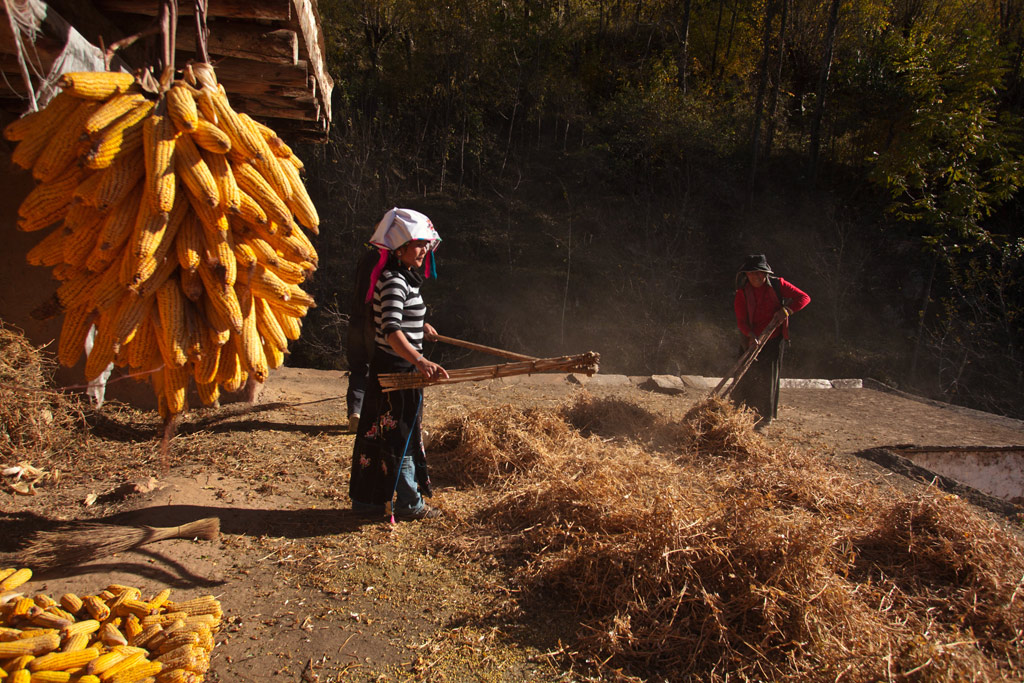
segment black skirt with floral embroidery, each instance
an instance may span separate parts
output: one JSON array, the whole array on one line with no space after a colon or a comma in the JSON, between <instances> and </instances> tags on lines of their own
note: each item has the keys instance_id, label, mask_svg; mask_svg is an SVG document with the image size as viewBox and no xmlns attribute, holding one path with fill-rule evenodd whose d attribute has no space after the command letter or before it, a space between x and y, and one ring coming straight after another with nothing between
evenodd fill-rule
<instances>
[{"instance_id":1,"label":"black skirt with floral embroidery","mask_svg":"<svg viewBox=\"0 0 1024 683\"><path fill-rule=\"evenodd\" d=\"M416 372L415 367L402 359L378 349L374 354L353 450L349 491L350 498L361 503L382 505L391 500L403 457L411 459L415 466L416 479L421 496L428 497L432 494L421 432L423 389L410 389L382 392L378 376L383 373Z\"/></svg>"}]
</instances>

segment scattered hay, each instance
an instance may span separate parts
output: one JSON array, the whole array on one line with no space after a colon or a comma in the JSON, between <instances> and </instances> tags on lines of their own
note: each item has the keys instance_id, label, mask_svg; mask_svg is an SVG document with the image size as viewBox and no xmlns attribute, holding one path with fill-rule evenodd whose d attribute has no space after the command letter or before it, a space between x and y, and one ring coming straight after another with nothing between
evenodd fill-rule
<instances>
[{"instance_id":1,"label":"scattered hay","mask_svg":"<svg viewBox=\"0 0 1024 683\"><path fill-rule=\"evenodd\" d=\"M73 400L51 388L51 381L54 368L53 361L30 343L20 331L0 321L0 456L17 455L19 460L30 460L49 449L58 447L67 429L73 426L80 414Z\"/></svg>"},{"instance_id":2,"label":"scattered hay","mask_svg":"<svg viewBox=\"0 0 1024 683\"><path fill-rule=\"evenodd\" d=\"M452 541L449 551L497 560L505 567L521 603L575 609L581 625L567 651L575 664L598 662L601 678L725 681L729 679L830 681L1012 679L1024 671L1022 635L1024 556L1019 540L982 520L963 503L938 497L908 498L905 494L859 484L815 455L771 446L753 431L750 415L718 400L697 405L676 428L678 452L651 453L645 433L611 442L570 427L584 423L590 434L610 433L597 419L611 420L660 430L668 426L622 402L583 398L554 414L502 407L451 420L440 429L443 452L431 457L447 472L466 471L459 484L479 486L481 504L465 537Z\"/></svg>"}]
</instances>

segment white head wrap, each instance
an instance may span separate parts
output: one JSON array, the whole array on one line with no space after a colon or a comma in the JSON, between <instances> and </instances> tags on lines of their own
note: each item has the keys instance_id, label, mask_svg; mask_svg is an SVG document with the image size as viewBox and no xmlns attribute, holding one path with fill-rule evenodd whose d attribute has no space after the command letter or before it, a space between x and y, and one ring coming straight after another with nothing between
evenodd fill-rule
<instances>
[{"instance_id":1,"label":"white head wrap","mask_svg":"<svg viewBox=\"0 0 1024 683\"><path fill-rule=\"evenodd\" d=\"M429 242L428 249L432 251L437 247L441 239L429 218L418 211L396 207L387 212L377 226L373 235L370 239L370 243L378 247L390 250L396 249L407 242L414 240L425 240Z\"/></svg>"}]
</instances>

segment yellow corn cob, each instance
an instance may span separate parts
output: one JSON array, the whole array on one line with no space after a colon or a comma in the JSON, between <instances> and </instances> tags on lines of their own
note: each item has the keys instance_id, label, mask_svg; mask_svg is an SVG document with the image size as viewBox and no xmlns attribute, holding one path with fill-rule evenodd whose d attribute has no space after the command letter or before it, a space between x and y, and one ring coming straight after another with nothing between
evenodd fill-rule
<instances>
[{"instance_id":1,"label":"yellow corn cob","mask_svg":"<svg viewBox=\"0 0 1024 683\"><path fill-rule=\"evenodd\" d=\"M237 297L233 287L222 284L209 264L205 261L200 265L199 272L206 289L206 293L213 306L222 314L229 324L231 329L236 332L241 332L242 324L242 316Z\"/></svg>"},{"instance_id":2,"label":"yellow corn cob","mask_svg":"<svg viewBox=\"0 0 1024 683\"><path fill-rule=\"evenodd\" d=\"M175 143L174 167L177 174L185 185L186 190L190 192L196 200L213 207L219 206L221 202L219 187L211 170L201 155L191 137L187 135L179 135Z\"/></svg>"},{"instance_id":3,"label":"yellow corn cob","mask_svg":"<svg viewBox=\"0 0 1024 683\"><path fill-rule=\"evenodd\" d=\"M106 646L111 647L118 645L128 645L127 640L123 634L114 626L113 622L106 622L101 627L98 633L99 640Z\"/></svg>"},{"instance_id":4,"label":"yellow corn cob","mask_svg":"<svg viewBox=\"0 0 1024 683\"><path fill-rule=\"evenodd\" d=\"M263 297L256 296L255 301L257 320L257 327L261 336L266 340L271 341L274 346L284 352L287 348L288 344L288 340L283 329L277 319L274 315L267 301Z\"/></svg>"},{"instance_id":5,"label":"yellow corn cob","mask_svg":"<svg viewBox=\"0 0 1024 683\"><path fill-rule=\"evenodd\" d=\"M14 670L10 677L10 683L30 683L31 679L31 673L26 669L17 669L19 670Z\"/></svg>"},{"instance_id":6,"label":"yellow corn cob","mask_svg":"<svg viewBox=\"0 0 1024 683\"><path fill-rule=\"evenodd\" d=\"M212 207L196 199L191 193L185 192L189 202L199 219L199 222L204 231L217 232L224 232L230 229L230 225L227 216L221 206Z\"/></svg>"},{"instance_id":7,"label":"yellow corn cob","mask_svg":"<svg viewBox=\"0 0 1024 683\"><path fill-rule=\"evenodd\" d=\"M85 134L91 136L95 135L143 102L145 98L141 93L133 92L125 92L114 95L107 100L87 118L83 126Z\"/></svg>"},{"instance_id":8,"label":"yellow corn cob","mask_svg":"<svg viewBox=\"0 0 1024 683\"><path fill-rule=\"evenodd\" d=\"M27 668L31 671L65 671L85 666L94 659L100 656L99 648L95 646L87 649L71 652L53 652L38 657L31 661Z\"/></svg>"},{"instance_id":9,"label":"yellow corn cob","mask_svg":"<svg viewBox=\"0 0 1024 683\"><path fill-rule=\"evenodd\" d=\"M67 310L65 313L58 344L58 361L65 367L72 367L77 363L84 351L84 342L93 321L90 309L86 304Z\"/></svg>"},{"instance_id":10,"label":"yellow corn cob","mask_svg":"<svg viewBox=\"0 0 1024 683\"><path fill-rule=\"evenodd\" d=\"M105 602L105 603L115 597L115 593L108 589L104 589L97 594L97 598L98 597Z\"/></svg>"},{"instance_id":11,"label":"yellow corn cob","mask_svg":"<svg viewBox=\"0 0 1024 683\"><path fill-rule=\"evenodd\" d=\"M128 669L121 671L107 679L108 683L138 683L147 679L151 681L155 680L153 677L163 669L163 663L154 661L143 661Z\"/></svg>"},{"instance_id":12,"label":"yellow corn cob","mask_svg":"<svg viewBox=\"0 0 1024 683\"><path fill-rule=\"evenodd\" d=\"M46 182L53 180L72 163L88 147L88 143L83 143L80 139L85 121L99 106L99 102L85 102L74 110L57 128L36 162L32 169L33 175L36 179Z\"/></svg>"},{"instance_id":13,"label":"yellow corn cob","mask_svg":"<svg viewBox=\"0 0 1024 683\"><path fill-rule=\"evenodd\" d=\"M115 206L134 191L136 187L141 187L141 181L145 174L145 162L143 156L136 154L122 157L118 159L96 176L101 178L94 194L95 205L98 210L105 211Z\"/></svg>"},{"instance_id":14,"label":"yellow corn cob","mask_svg":"<svg viewBox=\"0 0 1024 683\"><path fill-rule=\"evenodd\" d=\"M200 153L206 163L214 178L218 188L222 208L226 211L238 214L241 209L241 199L240 192L229 163L224 155L210 152L202 149Z\"/></svg>"},{"instance_id":15,"label":"yellow corn cob","mask_svg":"<svg viewBox=\"0 0 1024 683\"><path fill-rule=\"evenodd\" d=\"M40 593L33 596L34 603L41 608L45 609L54 606L59 606L59 603L49 596L42 593Z\"/></svg>"},{"instance_id":16,"label":"yellow corn cob","mask_svg":"<svg viewBox=\"0 0 1024 683\"><path fill-rule=\"evenodd\" d=\"M79 634L89 636L97 631L100 627L100 622L94 619L86 619L74 623L64 629L63 633L65 637L71 637Z\"/></svg>"},{"instance_id":17,"label":"yellow corn cob","mask_svg":"<svg viewBox=\"0 0 1024 683\"><path fill-rule=\"evenodd\" d=\"M180 367L164 366L164 387L168 410L172 414L179 414L187 408L187 390L191 372L191 368L187 365Z\"/></svg>"},{"instance_id":18,"label":"yellow corn cob","mask_svg":"<svg viewBox=\"0 0 1024 683\"><path fill-rule=\"evenodd\" d=\"M32 570L28 568L17 568L2 579L0 579L0 592L13 590L29 581L32 577Z\"/></svg>"},{"instance_id":19,"label":"yellow corn cob","mask_svg":"<svg viewBox=\"0 0 1024 683\"><path fill-rule=\"evenodd\" d=\"M204 231L204 236L206 259L207 264L211 267L217 279L222 285L230 286L235 283L237 276L237 266L235 254L233 237L230 231L219 232Z\"/></svg>"},{"instance_id":20,"label":"yellow corn cob","mask_svg":"<svg viewBox=\"0 0 1024 683\"><path fill-rule=\"evenodd\" d=\"M163 339L158 341L161 345L161 349L166 349L164 356L166 363L172 367L182 367L187 361L187 354L188 338L185 309L186 301L176 278L169 278L157 291L156 297L159 320L159 326L158 331L163 335Z\"/></svg>"},{"instance_id":21,"label":"yellow corn cob","mask_svg":"<svg viewBox=\"0 0 1024 683\"><path fill-rule=\"evenodd\" d=\"M234 255L238 266L245 269L249 269L256 265L257 261L257 256L254 249L249 245L243 242L236 241L234 245Z\"/></svg>"},{"instance_id":22,"label":"yellow corn cob","mask_svg":"<svg viewBox=\"0 0 1024 683\"><path fill-rule=\"evenodd\" d=\"M167 91L167 112L178 129L183 133L194 132L198 126L198 115L196 102L189 87L181 83L177 83Z\"/></svg>"},{"instance_id":23,"label":"yellow corn cob","mask_svg":"<svg viewBox=\"0 0 1024 683\"><path fill-rule=\"evenodd\" d=\"M154 306L154 296L145 297L129 292L123 299L115 314L114 337L114 351L115 355L120 352L121 348L134 337L138 328L147 317ZM108 610L113 610L113 600L108 606Z\"/></svg>"},{"instance_id":24,"label":"yellow corn cob","mask_svg":"<svg viewBox=\"0 0 1024 683\"><path fill-rule=\"evenodd\" d=\"M297 170L291 163L283 162L278 165L290 184L292 192L285 202L288 208L292 212L299 223L314 233L318 235L319 217L315 207Z\"/></svg>"},{"instance_id":25,"label":"yellow corn cob","mask_svg":"<svg viewBox=\"0 0 1024 683\"><path fill-rule=\"evenodd\" d=\"M75 165L69 165L60 175L49 182L37 184L29 193L22 202L18 210L19 217L30 223L52 214L57 209L66 205L73 200L76 191L86 177L86 172Z\"/></svg>"},{"instance_id":26,"label":"yellow corn cob","mask_svg":"<svg viewBox=\"0 0 1024 683\"><path fill-rule=\"evenodd\" d=\"M63 261L63 242L68 236L63 226L59 226L27 252L26 260L30 265L47 266L55 266Z\"/></svg>"},{"instance_id":27,"label":"yellow corn cob","mask_svg":"<svg viewBox=\"0 0 1024 683\"><path fill-rule=\"evenodd\" d=\"M131 641L131 645L148 649L149 642L162 632L163 627L160 623L144 626L142 632L136 636Z\"/></svg>"},{"instance_id":28,"label":"yellow corn cob","mask_svg":"<svg viewBox=\"0 0 1024 683\"><path fill-rule=\"evenodd\" d=\"M60 645L60 635L55 631L48 631L39 635L8 642L0 642L0 659L29 655L36 656L45 654L57 649Z\"/></svg>"},{"instance_id":29,"label":"yellow corn cob","mask_svg":"<svg viewBox=\"0 0 1024 683\"><path fill-rule=\"evenodd\" d=\"M198 679L195 673L183 668L176 668L172 669L166 669L157 676L157 683L196 683Z\"/></svg>"},{"instance_id":30,"label":"yellow corn cob","mask_svg":"<svg viewBox=\"0 0 1024 683\"><path fill-rule=\"evenodd\" d=\"M291 148L277 135L275 131L267 126L252 119L250 119L258 131L262 136L275 155L283 159L287 159L293 155Z\"/></svg>"},{"instance_id":31,"label":"yellow corn cob","mask_svg":"<svg viewBox=\"0 0 1024 683\"><path fill-rule=\"evenodd\" d=\"M131 613L126 616L124 627L124 634L129 643L130 643L133 638L143 631L138 615ZM146 325L147 329L150 326Z\"/></svg>"},{"instance_id":32,"label":"yellow corn cob","mask_svg":"<svg viewBox=\"0 0 1024 683\"><path fill-rule=\"evenodd\" d=\"M184 270L180 271L181 286L186 298L193 302L199 302L205 290L197 268L196 270Z\"/></svg>"},{"instance_id":33,"label":"yellow corn cob","mask_svg":"<svg viewBox=\"0 0 1024 683\"><path fill-rule=\"evenodd\" d=\"M32 655L20 655L5 663L5 668L12 672L19 670L27 670L27 666L35 657Z\"/></svg>"},{"instance_id":34,"label":"yellow corn cob","mask_svg":"<svg viewBox=\"0 0 1024 683\"><path fill-rule=\"evenodd\" d=\"M87 612L96 620L101 622L107 619L110 615L109 607L98 597L94 595L88 595L83 598L83 605ZM99 340L101 333L97 333L97 340ZM93 379L96 375L86 378L89 380ZM94 353L96 348L94 345Z\"/></svg>"},{"instance_id":35,"label":"yellow corn cob","mask_svg":"<svg viewBox=\"0 0 1024 683\"><path fill-rule=\"evenodd\" d=\"M65 231L71 230L71 234L67 236L62 245L64 262L79 268L84 267L90 254L96 246L100 232L99 228L101 221L101 217L97 211L94 215L82 217L83 223L72 229L66 222Z\"/></svg>"},{"instance_id":36,"label":"yellow corn cob","mask_svg":"<svg viewBox=\"0 0 1024 683\"><path fill-rule=\"evenodd\" d=\"M33 129L41 125L45 125L45 108L35 111L26 113L22 117L11 122L5 127L3 132L4 138L10 141L20 141L32 133Z\"/></svg>"},{"instance_id":37,"label":"yellow corn cob","mask_svg":"<svg viewBox=\"0 0 1024 683\"><path fill-rule=\"evenodd\" d=\"M50 141L58 126L71 116L76 109L84 104L82 100L67 93L62 92L52 99L44 109L24 124L25 132L20 142L12 153L11 158L12 163L24 169L31 169Z\"/></svg>"},{"instance_id":38,"label":"yellow corn cob","mask_svg":"<svg viewBox=\"0 0 1024 683\"><path fill-rule=\"evenodd\" d=\"M186 270L196 270L199 266L202 252L204 248L203 231L196 218L193 214L189 214L184 219L175 243L177 258L181 267Z\"/></svg>"},{"instance_id":39,"label":"yellow corn cob","mask_svg":"<svg viewBox=\"0 0 1024 683\"><path fill-rule=\"evenodd\" d=\"M96 193L101 181L103 177L103 172L97 173L94 172L87 175L83 181L74 189L71 200L75 203L81 203L91 207L96 207ZM69 171L80 170L77 164L73 164L67 168L65 172ZM50 183L58 182L56 179Z\"/></svg>"},{"instance_id":40,"label":"yellow corn cob","mask_svg":"<svg viewBox=\"0 0 1024 683\"><path fill-rule=\"evenodd\" d=\"M62 652L74 652L86 649L91 639L90 635L81 633L77 633L63 638L61 649Z\"/></svg>"},{"instance_id":41,"label":"yellow corn cob","mask_svg":"<svg viewBox=\"0 0 1024 683\"><path fill-rule=\"evenodd\" d=\"M153 611L148 602L142 600L137 597L129 597L121 603L116 611L119 615L127 617L131 615L139 618L151 614Z\"/></svg>"},{"instance_id":42,"label":"yellow corn cob","mask_svg":"<svg viewBox=\"0 0 1024 683\"><path fill-rule=\"evenodd\" d=\"M87 302L96 284L95 274L84 270L79 270L74 275L59 286L56 293L61 306L66 310Z\"/></svg>"},{"instance_id":43,"label":"yellow corn cob","mask_svg":"<svg viewBox=\"0 0 1024 683\"><path fill-rule=\"evenodd\" d=\"M66 91L77 97L95 100L106 100L115 94L124 92L136 82L132 74L121 72L69 72L63 74L57 83Z\"/></svg>"},{"instance_id":44,"label":"yellow corn cob","mask_svg":"<svg viewBox=\"0 0 1024 683\"><path fill-rule=\"evenodd\" d=\"M221 345L217 343L216 334L209 326L203 326L201 331L203 335L203 350L198 362L194 365L194 375L197 385L208 385L215 382ZM200 389L201 397L204 390Z\"/></svg>"},{"instance_id":45,"label":"yellow corn cob","mask_svg":"<svg viewBox=\"0 0 1024 683\"><path fill-rule=\"evenodd\" d=\"M140 370L150 370L162 364L162 357L157 365L151 367L150 361L154 353L159 357L159 353L151 322L147 318L142 321L136 331L135 337L127 349L125 360L130 367Z\"/></svg>"},{"instance_id":46,"label":"yellow corn cob","mask_svg":"<svg viewBox=\"0 0 1024 683\"><path fill-rule=\"evenodd\" d=\"M266 214L268 219L284 227L290 227L292 223L292 215L284 201L258 170L251 164L244 162L239 162L232 165L235 179L241 191L249 195L263 210Z\"/></svg>"},{"instance_id":47,"label":"yellow corn cob","mask_svg":"<svg viewBox=\"0 0 1024 683\"><path fill-rule=\"evenodd\" d=\"M30 683L69 683L72 674L68 671L44 670L31 673L30 678Z\"/></svg>"},{"instance_id":48,"label":"yellow corn cob","mask_svg":"<svg viewBox=\"0 0 1024 683\"><path fill-rule=\"evenodd\" d=\"M196 632L180 628L168 636L156 646L155 651L158 655L168 652L173 649L185 645L199 645L200 637Z\"/></svg>"},{"instance_id":49,"label":"yellow corn cob","mask_svg":"<svg viewBox=\"0 0 1024 683\"><path fill-rule=\"evenodd\" d=\"M278 228L278 224L270 222L265 211L253 197L239 188L238 196L239 198L239 207L238 211L239 215L246 224L261 227L266 230L272 232L276 232Z\"/></svg>"},{"instance_id":50,"label":"yellow corn cob","mask_svg":"<svg viewBox=\"0 0 1024 683\"><path fill-rule=\"evenodd\" d=\"M163 664L166 669L183 668L200 673L205 672L207 666L205 654L202 649L194 645L183 645L160 655L154 660Z\"/></svg>"},{"instance_id":51,"label":"yellow corn cob","mask_svg":"<svg viewBox=\"0 0 1024 683\"><path fill-rule=\"evenodd\" d=\"M297 229L286 235L281 231L274 233L261 233L260 236L268 242L274 250L287 260L294 262L309 262L314 268L317 261L316 251L304 237L301 229Z\"/></svg>"},{"instance_id":52,"label":"yellow corn cob","mask_svg":"<svg viewBox=\"0 0 1024 683\"><path fill-rule=\"evenodd\" d=\"M143 189L141 183L137 183L130 193L116 204L108 214L101 225L97 242L97 247L104 251L115 251L125 243L128 238L132 235L135 224L140 219Z\"/></svg>"},{"instance_id":53,"label":"yellow corn cob","mask_svg":"<svg viewBox=\"0 0 1024 683\"><path fill-rule=\"evenodd\" d=\"M87 675L80 675L75 679L75 683L101 683L101 680L98 676L85 674Z\"/></svg>"},{"instance_id":54,"label":"yellow corn cob","mask_svg":"<svg viewBox=\"0 0 1024 683\"><path fill-rule=\"evenodd\" d=\"M288 312L271 307L272 312L288 339L293 341L298 340L301 334L301 323L298 317L290 315Z\"/></svg>"},{"instance_id":55,"label":"yellow corn cob","mask_svg":"<svg viewBox=\"0 0 1024 683\"><path fill-rule=\"evenodd\" d=\"M157 402L157 407L158 413L162 419L166 421L172 416L168 410L164 390L164 378L162 369L153 370L149 375L149 380Z\"/></svg>"},{"instance_id":56,"label":"yellow corn cob","mask_svg":"<svg viewBox=\"0 0 1024 683\"><path fill-rule=\"evenodd\" d=\"M247 287L241 286L236 288L243 317L243 327L239 339L239 354L248 374L260 382L265 382L269 371L261 340L257 328L257 316L252 291ZM220 605L216 603L216 616L220 616ZM194 608L185 609L180 605L176 605L178 610L187 611ZM213 613L196 611L190 613Z\"/></svg>"},{"instance_id":57,"label":"yellow corn cob","mask_svg":"<svg viewBox=\"0 0 1024 683\"><path fill-rule=\"evenodd\" d=\"M49 628L60 629L65 628L71 624L74 620L42 610L33 615L30 619L30 623L41 628Z\"/></svg>"},{"instance_id":58,"label":"yellow corn cob","mask_svg":"<svg viewBox=\"0 0 1024 683\"><path fill-rule=\"evenodd\" d=\"M17 621L27 619L30 611L34 606L34 602L30 599L23 596L15 599L11 600L9 610L6 614L8 622L13 624ZM21 637L25 637L23 632Z\"/></svg>"},{"instance_id":59,"label":"yellow corn cob","mask_svg":"<svg viewBox=\"0 0 1024 683\"><path fill-rule=\"evenodd\" d=\"M108 681L114 676L120 672L125 671L146 660L146 653L144 650L140 651L129 651L126 650L119 652L124 655L119 659L108 665L102 672L90 671L85 672L100 676L101 680Z\"/></svg>"},{"instance_id":60,"label":"yellow corn cob","mask_svg":"<svg viewBox=\"0 0 1024 683\"><path fill-rule=\"evenodd\" d=\"M233 328L229 318L224 310L213 303L211 294L206 291L204 283L204 290L200 300L200 307L201 319L205 321L204 329L208 330L210 338L206 342L218 347L223 346L228 340L233 332Z\"/></svg>"},{"instance_id":61,"label":"yellow corn cob","mask_svg":"<svg viewBox=\"0 0 1024 683\"><path fill-rule=\"evenodd\" d=\"M127 290L120 282L120 273L121 267L120 263L115 261L101 275L98 282L89 299L89 304L101 313L116 305Z\"/></svg>"},{"instance_id":62,"label":"yellow corn cob","mask_svg":"<svg viewBox=\"0 0 1024 683\"><path fill-rule=\"evenodd\" d=\"M275 345L272 340L265 337L262 340L264 353L269 370L274 370L282 366L284 361L285 350Z\"/></svg>"},{"instance_id":63,"label":"yellow corn cob","mask_svg":"<svg viewBox=\"0 0 1024 683\"><path fill-rule=\"evenodd\" d=\"M126 256L132 259L121 276L128 276L127 286L138 289L154 272L174 245L174 241L186 214L188 203L180 195L175 201L171 213L163 219L162 214L154 214L144 201L140 206L140 215L137 219L130 239ZM171 260L177 265L176 255L171 254Z\"/></svg>"},{"instance_id":64,"label":"yellow corn cob","mask_svg":"<svg viewBox=\"0 0 1024 683\"><path fill-rule=\"evenodd\" d=\"M241 382L240 377L243 371L236 344L237 335L232 334L229 340L221 348L216 377L216 381L229 391L237 390Z\"/></svg>"},{"instance_id":65,"label":"yellow corn cob","mask_svg":"<svg viewBox=\"0 0 1024 683\"><path fill-rule=\"evenodd\" d=\"M256 158L252 159L251 163L277 193L282 200L287 200L292 194L291 184L283 169L279 165L279 160L270 148L263 136L257 129L254 120L244 113L239 113L238 116L241 123L249 128L252 133L251 138L253 142L257 147L259 154Z\"/></svg>"},{"instance_id":66,"label":"yellow corn cob","mask_svg":"<svg viewBox=\"0 0 1024 683\"><path fill-rule=\"evenodd\" d=\"M282 258L276 258L269 262L264 262L265 267L283 281L290 285L297 285L303 283L311 272L298 263L292 262Z\"/></svg>"},{"instance_id":67,"label":"yellow corn cob","mask_svg":"<svg viewBox=\"0 0 1024 683\"><path fill-rule=\"evenodd\" d=\"M253 159L262 157L260 141L258 135L240 119L238 115L230 106L225 95L221 92L208 88L203 88L197 99L197 104L204 112L208 119L216 121L219 128L226 133L231 140L231 151L242 154L247 159Z\"/></svg>"},{"instance_id":68,"label":"yellow corn cob","mask_svg":"<svg viewBox=\"0 0 1024 683\"><path fill-rule=\"evenodd\" d=\"M220 394L219 390L219 386L216 382L204 383L196 381L196 389L202 405L209 407L214 406L218 404ZM219 350L213 352L219 354Z\"/></svg>"},{"instance_id":69,"label":"yellow corn cob","mask_svg":"<svg viewBox=\"0 0 1024 683\"><path fill-rule=\"evenodd\" d=\"M279 299L277 300L288 301L292 294L290 286L270 270L261 264L257 264L249 275L249 284L254 294L269 300Z\"/></svg>"},{"instance_id":70,"label":"yellow corn cob","mask_svg":"<svg viewBox=\"0 0 1024 683\"><path fill-rule=\"evenodd\" d=\"M170 598L171 593L171 589L163 589L152 598L148 603L151 610L161 610Z\"/></svg>"},{"instance_id":71,"label":"yellow corn cob","mask_svg":"<svg viewBox=\"0 0 1024 683\"><path fill-rule=\"evenodd\" d=\"M98 135L85 156L85 164L88 168L95 169L107 168L120 159L132 157L143 145L143 123L155 106L153 102L145 100Z\"/></svg>"},{"instance_id":72,"label":"yellow corn cob","mask_svg":"<svg viewBox=\"0 0 1024 683\"><path fill-rule=\"evenodd\" d=\"M199 119L195 130L191 132L193 139L199 147L215 154L226 155L230 150L232 145L230 137L216 125L205 119Z\"/></svg>"},{"instance_id":73,"label":"yellow corn cob","mask_svg":"<svg viewBox=\"0 0 1024 683\"><path fill-rule=\"evenodd\" d=\"M146 297L154 295L159 287L178 270L177 260L173 256L167 259L165 254L158 252L156 259L157 263L157 267L135 290L140 297Z\"/></svg>"},{"instance_id":74,"label":"yellow corn cob","mask_svg":"<svg viewBox=\"0 0 1024 683\"><path fill-rule=\"evenodd\" d=\"M143 148L146 170L145 198L152 210L158 213L169 213L174 205L176 188L176 182L174 158L176 150L176 139L178 134L172 122L166 113L166 105L162 102L143 122Z\"/></svg>"}]
</instances>

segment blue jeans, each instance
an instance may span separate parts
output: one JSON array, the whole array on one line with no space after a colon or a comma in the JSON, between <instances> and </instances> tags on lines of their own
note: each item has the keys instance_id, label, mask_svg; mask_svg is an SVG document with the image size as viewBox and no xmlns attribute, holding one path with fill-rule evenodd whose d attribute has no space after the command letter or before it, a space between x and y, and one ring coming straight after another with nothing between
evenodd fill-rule
<instances>
[{"instance_id":1,"label":"blue jeans","mask_svg":"<svg viewBox=\"0 0 1024 683\"><path fill-rule=\"evenodd\" d=\"M425 505L422 497L419 492L418 485L415 478L415 466L411 457L407 454L403 460L397 483L396 499L393 511L396 514L415 514L420 512ZM385 506L362 502L352 499L352 509L358 512L369 514L385 515Z\"/></svg>"}]
</instances>

